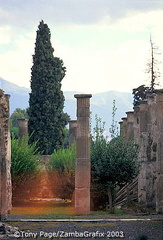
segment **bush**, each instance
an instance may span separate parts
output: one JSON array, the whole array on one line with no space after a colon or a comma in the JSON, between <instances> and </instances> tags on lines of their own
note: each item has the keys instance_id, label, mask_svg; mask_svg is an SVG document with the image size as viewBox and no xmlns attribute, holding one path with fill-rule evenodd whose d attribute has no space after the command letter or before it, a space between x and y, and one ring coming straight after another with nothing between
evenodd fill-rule
<instances>
[{"instance_id":1,"label":"bush","mask_svg":"<svg viewBox=\"0 0 163 240\"><path fill-rule=\"evenodd\" d=\"M60 149L52 154L50 161L47 166L48 168L53 188L53 192L55 193L57 197L64 198L64 199L71 198L75 187L75 160L76 156L75 145L74 145L67 149Z\"/></svg>"},{"instance_id":2,"label":"bush","mask_svg":"<svg viewBox=\"0 0 163 240\"><path fill-rule=\"evenodd\" d=\"M111 132L113 137L111 140L104 134L105 132L104 124L101 123L101 119L96 116L96 125L94 129L94 133L91 139L91 164L92 186L92 196L94 204L94 208L97 209L99 205L104 208L109 200L109 207L112 212L112 203L114 199L114 195L116 186L123 186L133 180L137 173L136 156L137 158L137 149L132 141L126 142L121 136L117 136L115 129L115 124L114 123Z\"/></svg>"},{"instance_id":3,"label":"bush","mask_svg":"<svg viewBox=\"0 0 163 240\"><path fill-rule=\"evenodd\" d=\"M14 199L22 198L27 197L26 194L29 195L31 191L30 192L31 186L31 182L33 181L37 174L39 170L39 154L36 154L37 149L36 148L36 143L32 144L33 145L28 145L28 137L26 136L19 139L12 139L11 144L11 171L12 179L13 195Z\"/></svg>"}]
</instances>

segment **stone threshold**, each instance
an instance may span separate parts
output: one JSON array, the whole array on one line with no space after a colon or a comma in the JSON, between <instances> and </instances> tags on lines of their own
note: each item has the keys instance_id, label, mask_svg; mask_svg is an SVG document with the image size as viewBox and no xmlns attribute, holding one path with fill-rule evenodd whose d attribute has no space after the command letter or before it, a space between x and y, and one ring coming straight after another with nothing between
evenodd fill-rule
<instances>
[{"instance_id":1,"label":"stone threshold","mask_svg":"<svg viewBox=\"0 0 163 240\"><path fill-rule=\"evenodd\" d=\"M4 222L137 222L141 221L145 222L154 221L162 221L163 223L163 218L113 218L111 219L102 218L98 219L9 219Z\"/></svg>"}]
</instances>

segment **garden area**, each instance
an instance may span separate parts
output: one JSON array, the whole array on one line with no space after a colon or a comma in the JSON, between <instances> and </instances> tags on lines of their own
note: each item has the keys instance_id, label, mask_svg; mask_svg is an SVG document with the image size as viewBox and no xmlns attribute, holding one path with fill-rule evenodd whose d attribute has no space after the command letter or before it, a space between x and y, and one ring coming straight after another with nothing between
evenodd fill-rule
<instances>
[{"instance_id":1,"label":"garden area","mask_svg":"<svg viewBox=\"0 0 163 240\"><path fill-rule=\"evenodd\" d=\"M38 150L36 142L29 144L29 136L24 136L20 138L13 138L11 147L12 151L11 171L12 177L13 199L13 207L12 214L16 215L18 213L22 215L31 214L38 215L42 214L49 215L74 215L74 202L75 180L75 170L76 148L75 143L66 148L61 148L51 154L48 161L44 161L41 154ZM91 210L94 217L96 213L104 215L110 213L124 214L126 212L114 207L114 204L116 196L116 192L130 182L136 177L137 173L136 157L137 155L137 148L132 141L128 142L125 142L122 136L118 136L116 123L113 117L112 121L112 125L110 129L110 135L113 137L106 136L105 125L96 114L95 126L90 133L91 151ZM113 104L113 116L115 115L116 108Z\"/></svg>"}]
</instances>

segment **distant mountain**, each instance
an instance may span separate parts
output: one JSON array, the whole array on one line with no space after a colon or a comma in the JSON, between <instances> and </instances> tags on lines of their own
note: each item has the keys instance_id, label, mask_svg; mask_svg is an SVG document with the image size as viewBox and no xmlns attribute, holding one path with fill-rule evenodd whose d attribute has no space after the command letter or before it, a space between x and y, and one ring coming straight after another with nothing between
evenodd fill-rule
<instances>
[{"instance_id":1,"label":"distant mountain","mask_svg":"<svg viewBox=\"0 0 163 240\"><path fill-rule=\"evenodd\" d=\"M12 113L18 107L23 109L28 107L29 94L30 90L28 88L20 87L17 85L5 80L1 78L0 79L0 89L3 89L5 93L6 94L10 94L10 113Z\"/></svg>"},{"instance_id":2,"label":"distant mountain","mask_svg":"<svg viewBox=\"0 0 163 240\"><path fill-rule=\"evenodd\" d=\"M108 132L111 125L112 115L113 100L115 100L115 104L117 109L116 114L115 120L118 122L121 121L121 118L126 116L126 111L130 111L133 110L133 106L132 101L133 103L133 98L131 93L113 91L110 91L101 93L93 94L92 95L91 102L92 122L93 127L95 124L95 114L97 114L105 123L107 133ZM76 92L64 92L65 99L65 112L66 112L70 115L72 119L76 119L76 99L74 99L74 94L76 94Z\"/></svg>"},{"instance_id":3,"label":"distant mountain","mask_svg":"<svg viewBox=\"0 0 163 240\"><path fill-rule=\"evenodd\" d=\"M117 109L116 114L116 121L118 122L120 121L122 117L126 116L125 112L133 109L132 104L133 100L132 93L113 91L109 91L107 92L100 93L94 94L92 94L91 103L92 121L94 127L94 122L95 114L97 114L102 120L106 122L106 131L109 131L110 125L111 127L112 112L113 100L115 100ZM0 78L0 88L4 90L5 92L6 93L11 95L10 100L10 113L11 113L17 108L27 108L28 106L29 95L30 89L22 87L20 87L17 85ZM70 115L71 119L76 119L76 99L74 98L74 94L76 94L80 92L67 91L65 93L64 91L65 101L65 106L64 111L66 112Z\"/></svg>"}]
</instances>

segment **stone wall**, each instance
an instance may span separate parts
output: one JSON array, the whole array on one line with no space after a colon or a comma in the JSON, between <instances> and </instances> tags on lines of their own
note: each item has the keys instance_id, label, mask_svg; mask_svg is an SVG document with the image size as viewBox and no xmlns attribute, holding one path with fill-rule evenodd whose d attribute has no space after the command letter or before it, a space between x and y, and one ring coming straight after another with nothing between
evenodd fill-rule
<instances>
[{"instance_id":1,"label":"stone wall","mask_svg":"<svg viewBox=\"0 0 163 240\"><path fill-rule=\"evenodd\" d=\"M127 114L127 118L122 118L123 121L120 122L121 132L127 141L133 138L135 142L139 147L138 160L137 158L139 168L138 183L138 199L139 203L149 207L155 208L157 212L163 212L163 89L159 89L161 90L157 90L152 94L148 94L147 99L141 102L138 106L134 107L134 113L128 112Z\"/></svg>"},{"instance_id":2,"label":"stone wall","mask_svg":"<svg viewBox=\"0 0 163 240\"><path fill-rule=\"evenodd\" d=\"M0 220L4 220L6 219L8 214L11 210L12 204L12 196L11 175L10 170L11 166L11 141L10 137L9 118L9 95L5 94L4 93L2 89L0 89Z\"/></svg>"}]
</instances>

